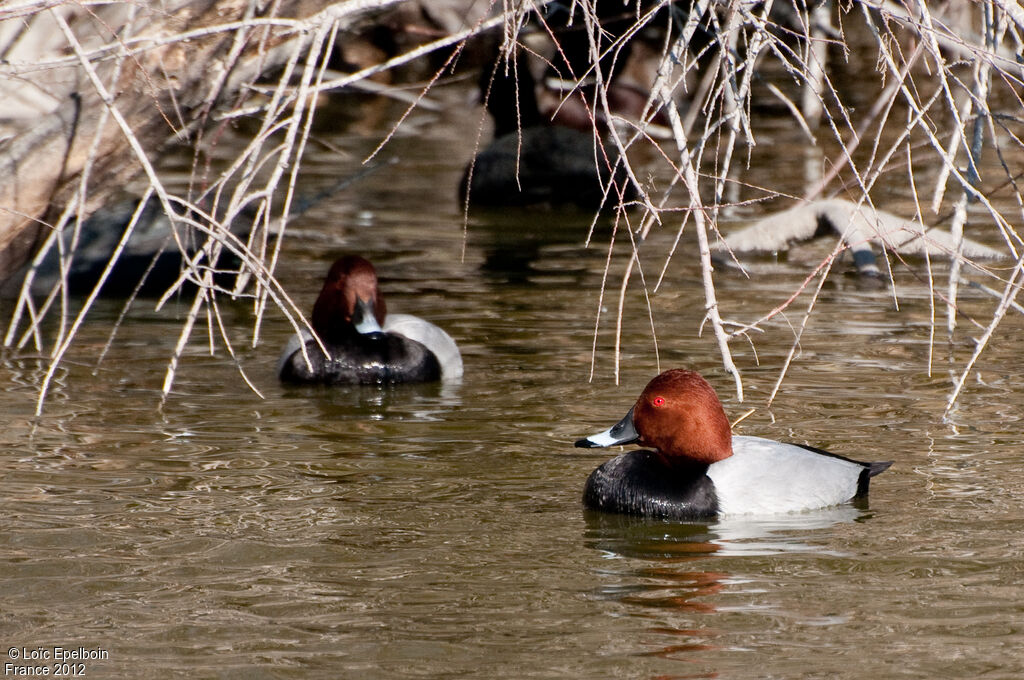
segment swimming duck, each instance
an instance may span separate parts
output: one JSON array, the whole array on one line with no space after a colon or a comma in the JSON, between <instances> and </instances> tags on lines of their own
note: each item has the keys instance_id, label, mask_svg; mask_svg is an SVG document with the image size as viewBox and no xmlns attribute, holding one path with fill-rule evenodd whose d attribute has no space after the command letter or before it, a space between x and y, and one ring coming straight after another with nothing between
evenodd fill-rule
<instances>
[{"instance_id":1,"label":"swimming duck","mask_svg":"<svg viewBox=\"0 0 1024 680\"><path fill-rule=\"evenodd\" d=\"M573 205L585 209L598 209L604 204L616 204L621 190L623 202L635 199L637 190L628 180L615 149L597 138L592 127L589 132L553 124L539 109L534 79L525 58L518 54L507 70L500 64L484 69L481 78L481 92L487 93L486 106L494 121L494 140L467 165L459 188L461 201L469 200L471 205L489 206ZM611 168L616 168L615 183L606 197L604 188L612 175Z\"/></svg>"},{"instance_id":2,"label":"swimming duck","mask_svg":"<svg viewBox=\"0 0 1024 680\"><path fill-rule=\"evenodd\" d=\"M456 379L462 376L463 368L460 352L454 340L436 325L410 314L388 314L383 297L379 292L376 271L369 261L357 255L346 255L333 263L313 308L311 325L327 351L326 355L312 335L306 330L292 337L282 352L278 364L278 374L282 381L296 383L343 384L386 384Z\"/></svg>"},{"instance_id":3,"label":"swimming duck","mask_svg":"<svg viewBox=\"0 0 1024 680\"><path fill-rule=\"evenodd\" d=\"M583 501L588 508L610 512L683 520L703 519L726 515L762 515L804 511L836 505L867 495L870 479L888 468L892 462L860 462L808 446L783 443L758 437L733 435L723 407L713 387L697 372L674 368L652 379L625 417L608 430L577 441L574 446L590 448L639 443L654 449L628 452L602 464L587 479Z\"/></svg>"}]
</instances>

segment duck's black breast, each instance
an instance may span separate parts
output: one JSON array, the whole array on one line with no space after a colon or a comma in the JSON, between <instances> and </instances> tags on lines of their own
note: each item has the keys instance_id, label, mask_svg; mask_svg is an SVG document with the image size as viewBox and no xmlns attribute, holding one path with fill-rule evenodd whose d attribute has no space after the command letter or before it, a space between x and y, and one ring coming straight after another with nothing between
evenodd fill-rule
<instances>
[{"instance_id":1,"label":"duck's black breast","mask_svg":"<svg viewBox=\"0 0 1024 680\"><path fill-rule=\"evenodd\" d=\"M595 157L593 136L576 130L557 126L535 126L499 137L478 154L471 168L470 201L474 204L496 206L521 206L543 204L572 204L588 209L600 207L604 198L604 185L609 175L603 159L599 162ZM470 171L468 167L461 188L463 199ZM617 175L617 179L624 184L625 175ZM626 199L636 196L633 189ZM613 161L618 156L610 150Z\"/></svg>"},{"instance_id":2,"label":"duck's black breast","mask_svg":"<svg viewBox=\"0 0 1024 680\"><path fill-rule=\"evenodd\" d=\"M426 382L440 380L441 370L437 357L420 343L393 333L374 333L351 337L343 344L326 344L331 356L325 356L315 341L310 340L305 344L312 368L308 367L301 351L294 352L285 362L281 370L281 379L288 382L332 384L390 384L410 382Z\"/></svg>"},{"instance_id":3,"label":"duck's black breast","mask_svg":"<svg viewBox=\"0 0 1024 680\"><path fill-rule=\"evenodd\" d=\"M587 481L583 497L584 505L588 508L601 511L660 518L690 520L714 517L719 509L713 483L706 475L707 465L669 465L653 451L640 450L626 453L604 463L591 473Z\"/></svg>"}]
</instances>

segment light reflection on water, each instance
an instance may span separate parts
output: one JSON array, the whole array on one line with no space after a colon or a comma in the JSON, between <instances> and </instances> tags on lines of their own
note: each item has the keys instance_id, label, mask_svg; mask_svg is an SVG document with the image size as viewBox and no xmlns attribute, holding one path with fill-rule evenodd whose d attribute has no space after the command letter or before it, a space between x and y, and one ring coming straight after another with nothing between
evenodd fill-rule
<instances>
[{"instance_id":1,"label":"light reflection on water","mask_svg":"<svg viewBox=\"0 0 1024 680\"><path fill-rule=\"evenodd\" d=\"M609 229L600 224L593 249L579 248L590 221L559 213L474 215L465 234L453 190L460 170L453 139L424 137L402 142L415 173L374 175L357 191L307 214L298 228L321 231L376 261L391 310L421 314L448 329L463 349L467 376L459 385L347 390L280 386L272 367L290 330L281 318L269 317L259 346L246 345L249 306L224 302L242 365L267 398L249 393L226 356L189 350L171 398L162 408L157 395L183 310L156 314L142 302L102 365L94 362L121 307L101 304L55 383L42 420L30 420L45 361L7 356L0 367L0 480L0 637L11 645L78 644L110 647L111 662L94 670L97 677L482 677L887 677L1012 677L1024 672L1019 583L1024 544L1020 539L1022 370L1015 341L1023 329L1020 316L1008 317L948 427L938 420L950 385L947 344L939 340L932 376L928 376L928 294L912 276L900 281L900 309L887 291L865 291L841 274L824 290L783 389L770 409L763 405L802 318L798 311L768 323L753 348L733 344L746 381L747 403L737 404L710 337L697 337L703 310L698 271L682 249L653 300L663 368L682 364L702 370L718 389L732 418L755 406L742 432L820 445L859 459L897 461L873 482L870 509L851 506L782 518L675 524L584 514L579 498L586 475L614 452L573 450L573 439L618 420L656 369L641 292L631 290L624 325L621 385L611 379L616 274L606 291L595 382L587 383ZM722 275L719 295L729 314L749 319L787 297L805 276L799 263L763 261L755 279ZM299 237L288 245L281 275L300 304L310 305L336 249ZM654 272L674 235L666 232L647 243ZM960 362L972 349L966 331L952 348ZM986 301L967 292L968 301L984 319Z\"/></svg>"}]
</instances>

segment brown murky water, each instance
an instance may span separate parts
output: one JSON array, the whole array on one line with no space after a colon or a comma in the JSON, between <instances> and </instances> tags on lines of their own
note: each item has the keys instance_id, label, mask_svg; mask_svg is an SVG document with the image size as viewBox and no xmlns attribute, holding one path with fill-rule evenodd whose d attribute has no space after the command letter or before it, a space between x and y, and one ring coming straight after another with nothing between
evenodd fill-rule
<instances>
[{"instance_id":1,"label":"brown murky water","mask_svg":"<svg viewBox=\"0 0 1024 680\"><path fill-rule=\"evenodd\" d=\"M376 261L391 310L421 314L445 327L461 344L467 373L461 385L335 390L279 386L272 368L290 329L280 315L269 315L258 347L248 346L251 306L222 301L241 364L265 398L248 391L222 347L211 357L197 335L183 363L171 399L160 409L158 394L185 309L138 303L104 363L94 366L120 305L104 302L86 325L37 422L30 419L44 363L29 356L7 357L0 368L0 638L5 664L26 652L85 647L106 657L76 662L92 678L453 678L737 678L1020 677L1024 672L1024 515L1022 317L1010 314L947 424L940 417L951 384L950 353L962 364L978 331L965 322L951 347L940 332L929 377L929 292L919 279L900 273L898 310L889 291L861 290L850 277L835 274L817 302L794 365L773 407L764 406L809 298L769 323L751 346L733 343L748 393L740 405L709 333L698 335L704 305L689 233L652 302L662 367L695 366L713 381L733 418L755 407L742 432L807 442L861 459L897 461L873 486L870 505L772 519L685 525L584 514L579 498L586 475L614 452L574 450L572 440L615 422L658 368L640 288L627 293L620 386L612 378L613 323L625 250L616 250L599 333L596 378L587 382L610 227L600 225L592 248L582 248L588 219L561 212L474 215L465 231L453 189L472 144L473 114L453 105L446 114L415 113L388 150L402 160L300 218L293 227L329 236L329 240L297 237L287 244L280 276L302 305L311 305L326 267L340 250L359 251ZM719 296L727 317L750 321L787 298L807 272L796 260L761 263L758 277L720 276ZM752 180L799 186L803 160L751 167ZM322 152L307 164L310 184L322 183L355 165ZM675 234L668 228L643 246L645 273L653 281ZM377 141L375 131L338 133L332 141L358 156ZM965 290L965 310L986 322L994 304L982 292Z\"/></svg>"}]
</instances>

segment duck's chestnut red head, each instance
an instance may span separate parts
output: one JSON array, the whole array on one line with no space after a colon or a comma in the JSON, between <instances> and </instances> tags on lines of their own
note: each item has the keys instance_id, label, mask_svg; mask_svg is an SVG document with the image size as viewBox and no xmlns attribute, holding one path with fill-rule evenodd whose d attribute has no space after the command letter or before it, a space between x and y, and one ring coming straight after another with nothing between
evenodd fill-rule
<instances>
[{"instance_id":1,"label":"duck's chestnut red head","mask_svg":"<svg viewBox=\"0 0 1024 680\"><path fill-rule=\"evenodd\" d=\"M683 457L693 461L709 464L732 456L732 438L731 427L722 405L713 387L698 372L682 369L672 369L664 372L649 382L632 410L634 424L640 443L657 450L667 457Z\"/></svg>"},{"instance_id":2,"label":"duck's chestnut red head","mask_svg":"<svg viewBox=\"0 0 1024 680\"><path fill-rule=\"evenodd\" d=\"M378 327L384 323L386 312L385 302L378 292L377 277L373 265L367 260L357 255L346 255L335 261L327 275L322 289L313 307L312 320L313 328L323 340L330 341L359 330L367 324Z\"/></svg>"},{"instance_id":3,"label":"duck's chestnut red head","mask_svg":"<svg viewBox=\"0 0 1024 680\"><path fill-rule=\"evenodd\" d=\"M732 438L731 427L721 403L711 385L696 372L683 369L674 369L664 372L649 382L635 404L621 421L605 431L577 441L576 447L603 447L636 443L655 449L666 461L685 461L710 464L732 456Z\"/></svg>"}]
</instances>

